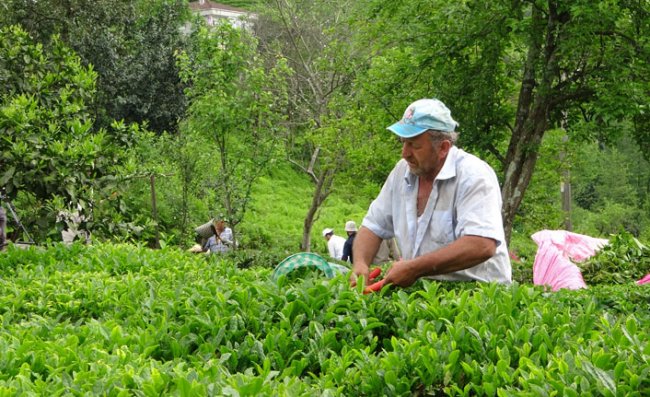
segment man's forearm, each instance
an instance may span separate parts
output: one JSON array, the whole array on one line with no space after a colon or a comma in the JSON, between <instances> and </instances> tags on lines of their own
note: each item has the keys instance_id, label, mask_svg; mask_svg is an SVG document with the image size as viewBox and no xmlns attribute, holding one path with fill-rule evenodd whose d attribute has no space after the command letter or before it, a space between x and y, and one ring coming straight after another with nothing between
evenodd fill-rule
<instances>
[{"instance_id":1,"label":"man's forearm","mask_svg":"<svg viewBox=\"0 0 650 397\"><path fill-rule=\"evenodd\" d=\"M491 258L496 253L496 242L492 239L476 236L464 236L448 245L428 254L412 259L412 264L418 275L418 277L445 274L473 267Z\"/></svg>"},{"instance_id":2,"label":"man's forearm","mask_svg":"<svg viewBox=\"0 0 650 397\"><path fill-rule=\"evenodd\" d=\"M394 262L385 277L386 282L404 287L410 286L420 277L441 275L469 268L483 262L493 256L496 250L496 242L492 239L475 236L464 236L450 244L435 251L411 259Z\"/></svg>"},{"instance_id":3,"label":"man's forearm","mask_svg":"<svg viewBox=\"0 0 650 397\"><path fill-rule=\"evenodd\" d=\"M377 253L378 250L381 243L381 239L368 229L364 227L361 227L354 241L353 248L352 247L354 262L354 266L365 266L366 268L371 265L372 261Z\"/></svg>"}]
</instances>

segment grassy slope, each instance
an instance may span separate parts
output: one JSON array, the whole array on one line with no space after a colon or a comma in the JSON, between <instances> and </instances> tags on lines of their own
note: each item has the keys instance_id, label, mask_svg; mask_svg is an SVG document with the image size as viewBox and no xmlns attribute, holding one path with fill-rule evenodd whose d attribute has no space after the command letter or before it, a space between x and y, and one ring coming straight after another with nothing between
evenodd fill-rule
<instances>
[{"instance_id":1,"label":"grassy slope","mask_svg":"<svg viewBox=\"0 0 650 397\"><path fill-rule=\"evenodd\" d=\"M216 1L215 2L228 5L235 7L246 9L250 9L255 8L253 7L261 1L257 0L220 0Z\"/></svg>"},{"instance_id":2,"label":"grassy slope","mask_svg":"<svg viewBox=\"0 0 650 397\"><path fill-rule=\"evenodd\" d=\"M295 171L287 165L281 165L259 180L253 191L253 200L242 227L245 242L255 238L263 245L270 245L282 247L292 253L298 252L302 238L304 220L311 202L314 186L306 176ZM337 235L346 236L343 228L346 220L353 220L360 224L370 202L371 198L354 196L342 191L335 191L325 202L311 232L312 251L325 254L327 250L321 231L327 227L332 227Z\"/></svg>"}]
</instances>

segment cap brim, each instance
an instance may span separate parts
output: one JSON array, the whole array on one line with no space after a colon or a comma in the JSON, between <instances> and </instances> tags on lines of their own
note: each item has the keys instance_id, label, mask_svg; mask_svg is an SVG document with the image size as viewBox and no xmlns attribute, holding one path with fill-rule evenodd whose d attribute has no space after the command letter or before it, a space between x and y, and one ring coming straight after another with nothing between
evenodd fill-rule
<instances>
[{"instance_id":1,"label":"cap brim","mask_svg":"<svg viewBox=\"0 0 650 397\"><path fill-rule=\"evenodd\" d=\"M391 131L397 135L403 138L409 138L417 136L423 133L429 129L427 128L414 125L410 124L406 124L401 122L398 122L386 128Z\"/></svg>"}]
</instances>

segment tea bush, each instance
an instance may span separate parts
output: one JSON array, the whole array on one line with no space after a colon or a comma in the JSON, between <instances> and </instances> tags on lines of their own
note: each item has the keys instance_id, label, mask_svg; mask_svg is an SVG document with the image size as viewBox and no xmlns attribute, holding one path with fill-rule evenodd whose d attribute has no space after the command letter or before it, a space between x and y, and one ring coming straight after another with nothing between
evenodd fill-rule
<instances>
[{"instance_id":1,"label":"tea bush","mask_svg":"<svg viewBox=\"0 0 650 397\"><path fill-rule=\"evenodd\" d=\"M611 236L608 244L603 247L593 256L579 265L584 279L587 284L597 284L626 283L640 279L650 272L650 248L643 244L629 233L623 232L619 234Z\"/></svg>"},{"instance_id":2,"label":"tea bush","mask_svg":"<svg viewBox=\"0 0 650 397\"><path fill-rule=\"evenodd\" d=\"M315 271L298 278L281 277L277 283L271 280L272 267L264 265L242 268L229 257L194 255L170 247L155 251L140 247L111 244L90 246L55 245L41 249L19 250L11 247L0 258L0 396L27 395L263 395L316 396L382 395L395 396L428 395L647 395L650 390L650 314L647 309L650 293L648 286L599 284L584 290L551 292L528 284L505 285L422 281L407 289L386 289L374 294L362 295L362 285L350 289L345 274L328 280Z\"/></svg>"}]
</instances>

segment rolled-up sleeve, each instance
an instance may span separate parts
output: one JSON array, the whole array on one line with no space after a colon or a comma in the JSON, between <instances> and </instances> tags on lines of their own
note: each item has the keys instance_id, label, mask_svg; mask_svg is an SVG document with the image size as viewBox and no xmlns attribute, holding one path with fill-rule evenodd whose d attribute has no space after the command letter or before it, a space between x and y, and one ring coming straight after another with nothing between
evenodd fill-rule
<instances>
[{"instance_id":1,"label":"rolled-up sleeve","mask_svg":"<svg viewBox=\"0 0 650 397\"><path fill-rule=\"evenodd\" d=\"M480 170L480 172L475 172L463 178L458 188L455 212L457 217L455 231L456 236L473 235L492 239L497 242L497 246L503 243L504 239L501 211L502 201L497 178L493 170L487 164L483 163L475 166L472 170Z\"/></svg>"}]
</instances>

